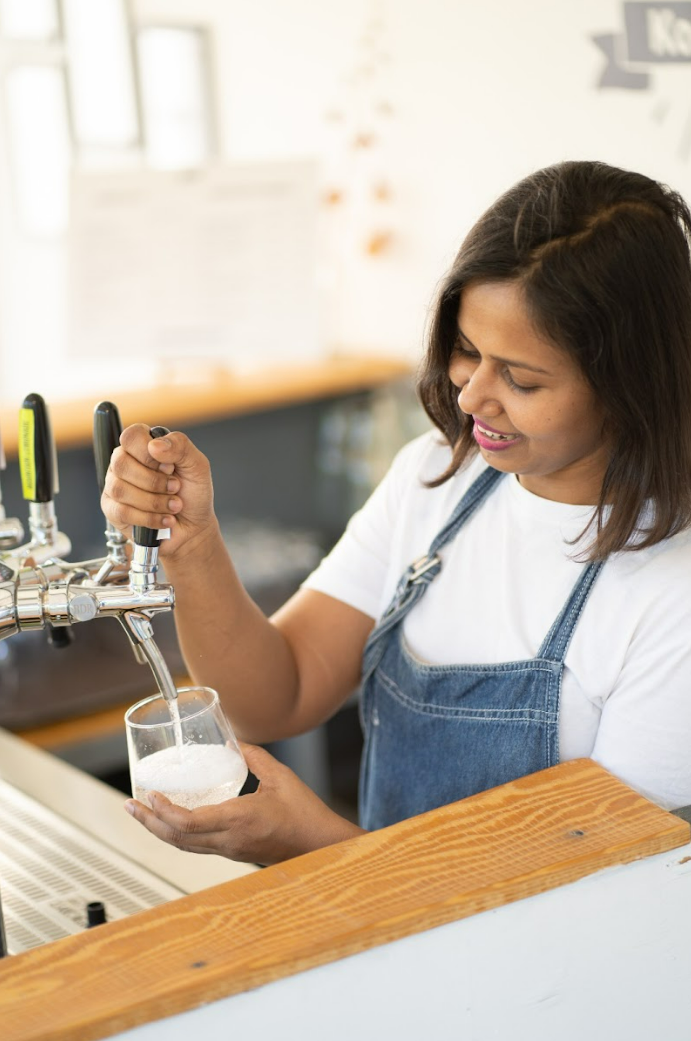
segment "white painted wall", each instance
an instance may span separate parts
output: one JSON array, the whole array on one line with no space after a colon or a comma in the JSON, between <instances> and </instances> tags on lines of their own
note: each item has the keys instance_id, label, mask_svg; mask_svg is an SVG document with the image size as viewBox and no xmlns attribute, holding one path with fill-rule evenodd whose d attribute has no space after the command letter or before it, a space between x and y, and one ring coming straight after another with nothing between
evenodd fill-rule
<instances>
[{"instance_id":1,"label":"white painted wall","mask_svg":"<svg viewBox=\"0 0 691 1041\"><path fill-rule=\"evenodd\" d=\"M378 6L365 0L256 0L251 4L229 0L136 0L135 11L140 19L172 16L198 23L208 20L216 26L219 111L223 152L228 159L329 154L330 137L323 113L350 93L342 80L353 72L360 37L373 11L382 10L383 35L391 60L382 82L396 110L387 135L386 165L397 199L392 215L399 241L391 254L374 260L348 251L340 339L345 344L417 351L427 307L436 285L469 226L498 193L531 170L567 158L596 158L660 177L691 197L691 162L679 156L684 123L690 116L691 65L653 67L648 91L596 89L606 59L591 40L592 34L623 31L623 3L608 0L385 0ZM658 123L654 113L668 103L667 118Z\"/></svg>"},{"instance_id":2,"label":"white painted wall","mask_svg":"<svg viewBox=\"0 0 691 1041\"><path fill-rule=\"evenodd\" d=\"M330 340L355 349L381 349L418 355L427 311L436 285L470 224L499 192L529 171L563 158L590 157L637 169L663 179L691 197L690 64L643 66L651 78L647 90L601 90L596 87L606 59L591 40L593 34L624 31L622 0L350 0L142 0L130 0L136 21L205 24L213 30L220 150L226 160L317 156L322 163L325 187L338 159L337 136L323 116L354 93L345 81L357 65L360 38L374 12L381 11L383 43L391 58L382 75L382 87L395 109L378 159L395 194L388 211L395 235L391 251L374 259L362 253L360 229L370 214L350 213L337 250L331 233L329 255L323 255L324 284L332 286ZM25 376L27 351L59 358L45 371L64 383L75 377L75 367L59 363L65 347L63 246L28 248L5 237L3 293L3 390L9 390ZM7 215L7 201L0 200L0 224ZM27 283L26 264L36 272Z\"/></svg>"}]
</instances>

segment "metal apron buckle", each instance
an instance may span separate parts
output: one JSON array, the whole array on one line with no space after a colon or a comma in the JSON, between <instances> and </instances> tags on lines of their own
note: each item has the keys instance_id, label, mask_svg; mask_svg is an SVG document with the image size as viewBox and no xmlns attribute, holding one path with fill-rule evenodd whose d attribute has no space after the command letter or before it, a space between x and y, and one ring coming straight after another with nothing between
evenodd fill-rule
<instances>
[{"instance_id":1,"label":"metal apron buckle","mask_svg":"<svg viewBox=\"0 0 691 1041\"><path fill-rule=\"evenodd\" d=\"M426 554L414 562L410 566L410 573L407 578L407 585L418 584L423 575L433 567L440 563L440 557L436 554L430 557Z\"/></svg>"}]
</instances>

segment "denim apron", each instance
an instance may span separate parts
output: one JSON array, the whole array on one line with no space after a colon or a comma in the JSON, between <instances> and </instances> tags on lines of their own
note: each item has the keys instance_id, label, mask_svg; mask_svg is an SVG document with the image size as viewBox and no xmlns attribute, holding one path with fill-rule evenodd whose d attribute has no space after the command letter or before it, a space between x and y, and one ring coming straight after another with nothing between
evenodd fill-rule
<instances>
[{"instance_id":1,"label":"denim apron","mask_svg":"<svg viewBox=\"0 0 691 1041\"><path fill-rule=\"evenodd\" d=\"M403 637L403 620L441 569L440 549L452 540L505 474L489 467L472 484L423 558L412 564L401 578L391 604L371 634L364 650L361 719L365 736L359 791L361 824L368 830L376 829L554 765L559 761L558 732L561 684L566 650L602 562L589 563L584 569L533 660L483 665L429 665L416 660L407 649Z\"/></svg>"}]
</instances>

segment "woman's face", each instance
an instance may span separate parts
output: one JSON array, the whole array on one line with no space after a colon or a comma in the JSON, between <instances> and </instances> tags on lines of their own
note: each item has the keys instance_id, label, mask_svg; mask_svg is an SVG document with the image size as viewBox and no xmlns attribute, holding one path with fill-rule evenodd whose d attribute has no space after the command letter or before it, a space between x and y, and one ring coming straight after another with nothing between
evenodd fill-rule
<instances>
[{"instance_id":1,"label":"woman's face","mask_svg":"<svg viewBox=\"0 0 691 1041\"><path fill-rule=\"evenodd\" d=\"M459 390L458 402L462 411L474 418L473 434L483 457L494 468L518 475L519 482L529 491L544 498L571 504L593 505L597 503L610 454L603 436L604 411L571 357L540 337L529 319L520 288L513 282L473 284L463 289L459 311L459 340L449 364L450 379Z\"/></svg>"}]
</instances>

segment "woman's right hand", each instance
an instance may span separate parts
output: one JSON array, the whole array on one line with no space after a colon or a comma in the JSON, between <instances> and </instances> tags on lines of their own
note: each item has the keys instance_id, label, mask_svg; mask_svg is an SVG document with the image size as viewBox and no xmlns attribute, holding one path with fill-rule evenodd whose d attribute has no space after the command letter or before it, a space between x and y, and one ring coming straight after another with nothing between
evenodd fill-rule
<instances>
[{"instance_id":1,"label":"woman's right hand","mask_svg":"<svg viewBox=\"0 0 691 1041\"><path fill-rule=\"evenodd\" d=\"M184 553L218 530L213 508L213 489L209 461L182 432L172 432L161 438L151 438L149 425L137 424L125 428L120 438L120 447L113 452L105 483L101 504L105 517L119 530L131 537L131 528L137 525L156 529L170 528L171 538L161 542L160 550L162 557Z\"/></svg>"}]
</instances>

